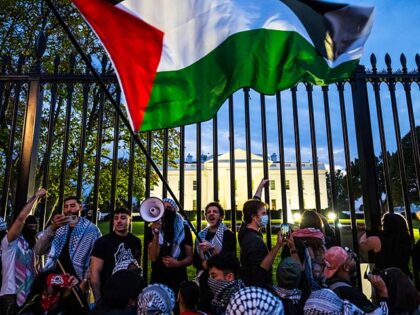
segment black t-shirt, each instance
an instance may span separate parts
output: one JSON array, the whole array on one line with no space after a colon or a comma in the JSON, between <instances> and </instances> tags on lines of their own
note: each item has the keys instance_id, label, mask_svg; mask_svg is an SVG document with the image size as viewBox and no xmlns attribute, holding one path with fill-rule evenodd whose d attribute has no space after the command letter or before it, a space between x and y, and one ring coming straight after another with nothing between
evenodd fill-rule
<instances>
[{"instance_id":1,"label":"black t-shirt","mask_svg":"<svg viewBox=\"0 0 420 315\"><path fill-rule=\"evenodd\" d=\"M96 240L92 253L92 255L103 260L103 268L100 274L101 278L101 288L102 290L106 282L110 277L115 266L123 261L133 259L140 261L142 245L140 239L131 233L123 237L118 235L114 232L112 232L103 236Z\"/></svg>"},{"instance_id":2,"label":"black t-shirt","mask_svg":"<svg viewBox=\"0 0 420 315\"><path fill-rule=\"evenodd\" d=\"M230 230L225 230L223 234L223 238L222 247L221 253L228 253L236 256L235 253L236 249L235 244L236 246L236 241L235 234ZM197 251L196 247L194 247L194 265L198 270L202 270L202 261L198 252ZM207 241L211 241L215 235L215 232L211 232L209 231L206 235L205 240Z\"/></svg>"},{"instance_id":3,"label":"black t-shirt","mask_svg":"<svg viewBox=\"0 0 420 315\"><path fill-rule=\"evenodd\" d=\"M241 251L240 250L241 273L241 277L244 282L247 286L253 285L260 286L266 286L266 280L261 275L261 269L260 265L262 261L268 253L268 248L264 242L263 237L261 233L255 230L247 228L243 228L240 232L239 238ZM269 272L271 275L271 270Z\"/></svg>"},{"instance_id":4,"label":"black t-shirt","mask_svg":"<svg viewBox=\"0 0 420 315\"><path fill-rule=\"evenodd\" d=\"M66 242L58 258L65 272L78 278L74 268L70 257L69 248L69 244L71 235L74 228L75 227L69 227L69 230L67 236ZM58 263L55 272L59 274L64 273Z\"/></svg>"},{"instance_id":5,"label":"black t-shirt","mask_svg":"<svg viewBox=\"0 0 420 315\"><path fill-rule=\"evenodd\" d=\"M182 281L188 280L187 273L187 267L173 268L168 268L162 263L162 259L163 255L169 255L162 252L164 252L161 247L159 256L156 261L151 263L152 270L151 279L151 283L161 283L167 285L176 291ZM185 245L193 246L192 235L190 230L188 226L184 224L184 230L185 236L183 240L180 245L180 254L177 260L179 261L183 260L186 256ZM152 243L153 239L153 234L150 228L148 231L148 238Z\"/></svg>"}]
</instances>

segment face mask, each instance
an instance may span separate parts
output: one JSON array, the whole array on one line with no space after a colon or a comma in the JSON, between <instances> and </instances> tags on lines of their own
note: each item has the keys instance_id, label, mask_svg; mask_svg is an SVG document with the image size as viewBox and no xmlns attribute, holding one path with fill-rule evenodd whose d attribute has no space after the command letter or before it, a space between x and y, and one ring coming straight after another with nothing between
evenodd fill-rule
<instances>
[{"instance_id":1,"label":"face mask","mask_svg":"<svg viewBox=\"0 0 420 315\"><path fill-rule=\"evenodd\" d=\"M213 294L216 295L219 291L227 286L230 282L226 280L217 280L210 277L209 277L207 282Z\"/></svg>"},{"instance_id":2,"label":"face mask","mask_svg":"<svg viewBox=\"0 0 420 315\"><path fill-rule=\"evenodd\" d=\"M268 223L269 218L268 215L265 215L261 216L260 224L262 227L266 227Z\"/></svg>"}]
</instances>

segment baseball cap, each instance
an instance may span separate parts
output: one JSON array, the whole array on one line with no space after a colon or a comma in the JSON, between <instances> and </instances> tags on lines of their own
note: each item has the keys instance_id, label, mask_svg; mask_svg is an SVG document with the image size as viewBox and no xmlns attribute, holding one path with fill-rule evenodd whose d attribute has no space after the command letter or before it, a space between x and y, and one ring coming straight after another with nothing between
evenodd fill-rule
<instances>
[{"instance_id":1,"label":"baseball cap","mask_svg":"<svg viewBox=\"0 0 420 315\"><path fill-rule=\"evenodd\" d=\"M348 258L348 254L344 248L338 246L334 246L330 248L325 252L324 258L326 266L324 270L324 274L327 279L332 277L342 265L346 262Z\"/></svg>"},{"instance_id":2,"label":"baseball cap","mask_svg":"<svg viewBox=\"0 0 420 315\"><path fill-rule=\"evenodd\" d=\"M300 265L297 261L290 257L283 258L278 266L276 275L278 284L281 287L287 289L292 289L297 288L300 282L301 278L301 270Z\"/></svg>"}]
</instances>

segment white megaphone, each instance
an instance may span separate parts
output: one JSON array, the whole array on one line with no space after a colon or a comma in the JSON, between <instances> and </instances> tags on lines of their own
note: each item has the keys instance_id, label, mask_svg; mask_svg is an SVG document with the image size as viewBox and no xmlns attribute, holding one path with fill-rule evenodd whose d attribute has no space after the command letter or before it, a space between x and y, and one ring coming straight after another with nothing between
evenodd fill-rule
<instances>
[{"instance_id":1,"label":"white megaphone","mask_svg":"<svg viewBox=\"0 0 420 315\"><path fill-rule=\"evenodd\" d=\"M160 199L155 197L152 197L145 199L142 203L140 207L140 214L144 221L149 222L155 222L161 219L163 215L165 210L163 201Z\"/></svg>"}]
</instances>

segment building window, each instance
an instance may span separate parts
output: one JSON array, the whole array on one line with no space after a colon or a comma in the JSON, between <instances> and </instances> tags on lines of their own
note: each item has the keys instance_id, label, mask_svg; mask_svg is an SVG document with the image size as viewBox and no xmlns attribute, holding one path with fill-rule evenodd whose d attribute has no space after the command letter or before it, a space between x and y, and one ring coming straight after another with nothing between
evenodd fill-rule
<instances>
[{"instance_id":1,"label":"building window","mask_svg":"<svg viewBox=\"0 0 420 315\"><path fill-rule=\"evenodd\" d=\"M290 190L290 180L286 180L285 183L286 190Z\"/></svg>"},{"instance_id":2,"label":"building window","mask_svg":"<svg viewBox=\"0 0 420 315\"><path fill-rule=\"evenodd\" d=\"M197 209L197 200L193 200L193 208L192 206L193 209L192 210L196 211Z\"/></svg>"},{"instance_id":3,"label":"building window","mask_svg":"<svg viewBox=\"0 0 420 315\"><path fill-rule=\"evenodd\" d=\"M194 191L197 190L197 181L195 180L193 180L193 189Z\"/></svg>"},{"instance_id":4,"label":"building window","mask_svg":"<svg viewBox=\"0 0 420 315\"><path fill-rule=\"evenodd\" d=\"M275 190L276 188L275 184L275 180L270 180L270 188L271 190Z\"/></svg>"},{"instance_id":5,"label":"building window","mask_svg":"<svg viewBox=\"0 0 420 315\"><path fill-rule=\"evenodd\" d=\"M277 210L276 199L272 199L271 202L271 209L273 210Z\"/></svg>"}]
</instances>

